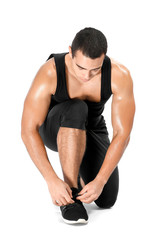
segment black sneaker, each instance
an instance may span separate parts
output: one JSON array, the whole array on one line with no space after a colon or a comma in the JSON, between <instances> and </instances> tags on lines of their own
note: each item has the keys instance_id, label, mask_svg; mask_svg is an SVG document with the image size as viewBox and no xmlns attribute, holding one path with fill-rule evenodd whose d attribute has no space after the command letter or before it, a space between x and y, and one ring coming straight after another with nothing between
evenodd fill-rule
<instances>
[{"instance_id":1,"label":"black sneaker","mask_svg":"<svg viewBox=\"0 0 158 240\"><path fill-rule=\"evenodd\" d=\"M76 188L71 188L74 202L73 204L69 204L64 206L60 206L61 211L64 222L65 222L69 224L83 223L87 223L88 221L88 216L86 210L83 205L81 201L76 199L77 195L78 197L79 190Z\"/></svg>"}]
</instances>

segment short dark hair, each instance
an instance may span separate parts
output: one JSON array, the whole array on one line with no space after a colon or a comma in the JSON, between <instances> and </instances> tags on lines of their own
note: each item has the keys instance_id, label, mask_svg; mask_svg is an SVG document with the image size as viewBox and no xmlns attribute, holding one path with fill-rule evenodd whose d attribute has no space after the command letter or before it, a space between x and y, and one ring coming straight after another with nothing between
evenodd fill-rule
<instances>
[{"instance_id":1,"label":"short dark hair","mask_svg":"<svg viewBox=\"0 0 158 240\"><path fill-rule=\"evenodd\" d=\"M74 57L77 50L81 50L84 56L94 59L100 57L104 52L105 56L107 52L107 40L104 34L100 31L94 28L88 27L86 27L78 32L72 42L71 48L72 50L72 57Z\"/></svg>"}]
</instances>

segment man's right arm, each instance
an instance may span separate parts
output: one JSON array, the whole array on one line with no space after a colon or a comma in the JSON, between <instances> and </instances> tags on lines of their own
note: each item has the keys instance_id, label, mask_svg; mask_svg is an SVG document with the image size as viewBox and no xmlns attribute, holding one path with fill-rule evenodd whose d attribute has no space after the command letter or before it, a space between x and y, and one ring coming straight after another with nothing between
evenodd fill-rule
<instances>
[{"instance_id":1,"label":"man's right arm","mask_svg":"<svg viewBox=\"0 0 158 240\"><path fill-rule=\"evenodd\" d=\"M71 195L71 190L68 185L58 178L58 177L53 169L49 160L47 154L44 144L41 137L39 133L39 128L44 121L48 112L48 107L49 109L51 99L51 95L54 90L53 82L54 72L49 67L49 63L41 66L35 77L27 95L25 99L21 123L21 136L23 141L30 156L34 163L41 173L46 181L54 204L56 204L55 202L56 196L61 203L60 205L72 201L70 197ZM63 191L62 198L59 196Z\"/></svg>"},{"instance_id":2,"label":"man's right arm","mask_svg":"<svg viewBox=\"0 0 158 240\"><path fill-rule=\"evenodd\" d=\"M38 131L40 127L44 121L50 104L51 94L51 90L50 85L51 83L50 74L47 73L47 66L43 64L39 70L36 75L31 86L24 102L24 106L23 111L21 125L21 135L22 139L31 158L43 176L46 181L49 181L49 179L53 179L56 175L48 159L47 153L42 140L40 136Z\"/></svg>"}]
</instances>

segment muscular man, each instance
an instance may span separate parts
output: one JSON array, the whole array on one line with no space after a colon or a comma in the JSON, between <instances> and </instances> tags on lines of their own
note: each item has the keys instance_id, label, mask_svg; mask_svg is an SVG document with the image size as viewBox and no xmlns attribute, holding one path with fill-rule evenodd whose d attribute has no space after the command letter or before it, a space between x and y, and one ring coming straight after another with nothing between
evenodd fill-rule
<instances>
[{"instance_id":1,"label":"muscular man","mask_svg":"<svg viewBox=\"0 0 158 240\"><path fill-rule=\"evenodd\" d=\"M115 61L106 55L107 51L107 40L103 33L96 29L92 28L85 28L78 32L69 48L69 52L51 54L47 60L40 68L36 75L25 99L21 125L21 135L24 143L31 158L43 176L47 184L53 203L60 207L63 219L67 223L86 223L89 219L83 203L90 203L94 201L99 208L109 208L113 206L117 199L119 183L118 168L118 163L129 142L135 111L135 104L133 92L133 82L129 70L123 65ZM113 136L110 142L106 125L104 118L102 114L106 103L112 94L112 118ZM63 174L63 180L58 177L53 168L48 158L45 146L54 151L58 152Z\"/></svg>"}]
</instances>

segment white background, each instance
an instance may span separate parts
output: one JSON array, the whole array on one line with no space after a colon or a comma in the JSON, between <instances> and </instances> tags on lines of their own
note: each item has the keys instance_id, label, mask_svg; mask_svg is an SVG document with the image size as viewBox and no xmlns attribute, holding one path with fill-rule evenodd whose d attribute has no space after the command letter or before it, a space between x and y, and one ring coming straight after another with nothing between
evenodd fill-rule
<instances>
[{"instance_id":1,"label":"white background","mask_svg":"<svg viewBox=\"0 0 158 240\"><path fill-rule=\"evenodd\" d=\"M158 187L157 168L158 155L157 143L158 123L157 106L157 91L158 87L157 68L158 43L157 24L158 20L157 13L156 0L144 1L113 0L109 1L93 0L65 1L32 1L7 1L7 0L0 3L0 22L1 26L0 49L0 78L1 83L0 98L0 134L1 138L0 183L0 239L39 239L81 239L94 239L98 238L111 240L116 239L128 240L132 239L158 239L158 235L156 231L158 209L157 205L158 201L157 192ZM51 53L67 52L76 33L86 27L93 27L102 31L106 36L108 43L108 50L107 55L115 59L126 66L130 71L134 84L134 90L136 105L136 113L130 142L124 154L119 163L120 179L120 188L117 202L111 210L100 210L93 204L85 205L89 214L89 223L84 226L73 226L67 225L62 221L59 208L53 205L45 181L31 160L21 139L21 119L24 100L34 77L39 68L46 60ZM61 176L58 154L47 149L49 158L57 173ZM104 113L111 139L112 134L111 119L111 98L106 105Z\"/></svg>"}]
</instances>

